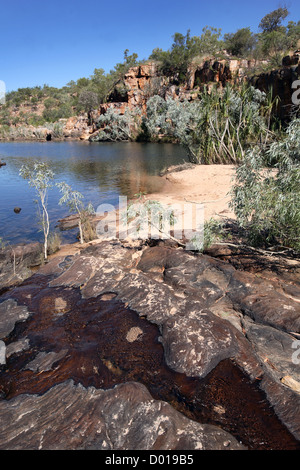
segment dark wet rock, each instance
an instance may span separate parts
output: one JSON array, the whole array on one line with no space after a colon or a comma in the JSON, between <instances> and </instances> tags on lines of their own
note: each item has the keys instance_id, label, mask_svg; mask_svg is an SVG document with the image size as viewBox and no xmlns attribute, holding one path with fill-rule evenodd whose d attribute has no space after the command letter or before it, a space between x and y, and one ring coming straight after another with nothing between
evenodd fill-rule
<instances>
[{"instance_id":1,"label":"dark wet rock","mask_svg":"<svg viewBox=\"0 0 300 470\"><path fill-rule=\"evenodd\" d=\"M282 278L260 278L256 273L238 270L229 262L206 255L199 255L165 244L149 247L141 243L138 247L109 241L92 244L78 254L66 257L55 257L32 277L0 297L0 321L6 349L6 364L0 374L0 408L1 418L0 431L2 448L40 448L159 449L220 449L229 440L229 448L237 448L240 441L248 449L299 449L300 430L299 419L300 395L285 377L299 382L299 373L292 361L292 344L296 337L300 313L296 299L298 286ZM12 410L19 417L14 431L9 420ZM66 426L75 432L65 434Z\"/></svg>"},{"instance_id":2,"label":"dark wet rock","mask_svg":"<svg viewBox=\"0 0 300 470\"><path fill-rule=\"evenodd\" d=\"M151 450L166 449L241 450L245 449L231 435L216 427L208 424L203 425L190 420L175 410L167 403L153 399L147 390L143 385L135 383L122 384L111 390L97 390L93 387L85 388L79 384L75 386L71 380L53 388L41 396L22 396L8 402L0 401L0 414L7 426L3 427L2 421L0 427L0 449L67 450L81 449L114 450ZM22 409L22 415L16 420L17 409Z\"/></svg>"},{"instance_id":3,"label":"dark wet rock","mask_svg":"<svg viewBox=\"0 0 300 470\"><path fill-rule=\"evenodd\" d=\"M60 219L59 218L58 223L57 227L62 231L70 230L75 228L78 227L79 220L79 216L75 214L71 214L71 215L64 217L66 218Z\"/></svg>"}]
</instances>

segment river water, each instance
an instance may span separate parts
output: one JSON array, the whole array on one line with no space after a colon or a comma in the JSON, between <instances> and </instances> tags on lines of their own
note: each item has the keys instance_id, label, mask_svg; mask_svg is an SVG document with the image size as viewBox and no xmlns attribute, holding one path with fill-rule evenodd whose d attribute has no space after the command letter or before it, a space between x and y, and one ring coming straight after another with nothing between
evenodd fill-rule
<instances>
[{"instance_id":1,"label":"river water","mask_svg":"<svg viewBox=\"0 0 300 470\"><path fill-rule=\"evenodd\" d=\"M37 212L36 195L34 189L29 187L28 182L19 176L19 171L22 165L34 160L46 161L55 173L55 182L64 181L83 194L85 204L92 203L95 209L102 203L118 205L120 195L130 198L141 191L149 193L159 191L162 183L158 175L166 167L182 163L187 160L186 153L182 147L171 144L139 143L98 143L76 142L1 142L0 147L0 159L7 164L0 168L0 238L12 244L34 241L42 241L43 237L39 229ZM48 207L51 223L51 231L55 230L58 220L69 215L68 208L58 204L61 195L55 186L49 193L48 202ZM76 231L62 232L63 242L71 242L76 241ZM13 211L15 207L21 207L21 212L17 214Z\"/></svg>"}]
</instances>

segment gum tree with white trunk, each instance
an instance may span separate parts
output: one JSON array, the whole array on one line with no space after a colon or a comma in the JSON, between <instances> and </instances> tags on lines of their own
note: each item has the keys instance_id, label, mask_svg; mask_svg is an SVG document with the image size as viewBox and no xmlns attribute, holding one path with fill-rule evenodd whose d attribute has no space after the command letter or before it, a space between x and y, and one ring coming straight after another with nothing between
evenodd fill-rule
<instances>
[{"instance_id":1,"label":"gum tree with white trunk","mask_svg":"<svg viewBox=\"0 0 300 470\"><path fill-rule=\"evenodd\" d=\"M45 162L36 161L31 165L27 164L22 166L19 172L20 176L27 180L30 186L34 188L38 197L37 201L36 201L38 205L41 230L44 236L44 258L47 259L48 243L48 239L50 228L50 224L48 210L47 206L48 198L48 193L53 185L54 173L48 166Z\"/></svg>"}]
</instances>

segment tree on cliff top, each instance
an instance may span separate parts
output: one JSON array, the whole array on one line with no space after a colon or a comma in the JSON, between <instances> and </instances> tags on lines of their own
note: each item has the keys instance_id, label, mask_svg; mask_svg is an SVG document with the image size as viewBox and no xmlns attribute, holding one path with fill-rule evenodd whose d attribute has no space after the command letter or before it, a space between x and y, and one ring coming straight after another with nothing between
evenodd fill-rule
<instances>
[{"instance_id":1,"label":"tree on cliff top","mask_svg":"<svg viewBox=\"0 0 300 470\"><path fill-rule=\"evenodd\" d=\"M161 62L161 72L165 75L171 77L180 84L186 80L188 67L193 58L202 54L215 54L222 48L223 44L220 40L221 30L213 27L205 26L202 30L201 36L191 36L189 29L185 35L176 32L173 37L173 43L170 50L164 51L159 48L154 49L149 57L150 60L155 60Z\"/></svg>"},{"instance_id":2,"label":"tree on cliff top","mask_svg":"<svg viewBox=\"0 0 300 470\"><path fill-rule=\"evenodd\" d=\"M97 108L99 104L99 100L97 94L91 91L87 90L85 90L80 94L78 102L79 107L85 111L88 115L89 124L91 124L91 114L92 110Z\"/></svg>"},{"instance_id":3,"label":"tree on cliff top","mask_svg":"<svg viewBox=\"0 0 300 470\"><path fill-rule=\"evenodd\" d=\"M263 31L261 32L269 33L277 30L281 27L282 23L284 20L289 14L289 12L286 7L282 8L279 8L266 15L265 16L261 21L259 25L259 28Z\"/></svg>"},{"instance_id":4,"label":"tree on cliff top","mask_svg":"<svg viewBox=\"0 0 300 470\"><path fill-rule=\"evenodd\" d=\"M289 14L288 10L285 8L279 8L268 14L261 20L259 27L262 32L259 36L258 49L258 53L264 58L268 58L273 66L277 67L281 66L283 57L294 42L292 29L292 24L290 24L291 30L282 25L282 23ZM288 34L290 30L291 35Z\"/></svg>"},{"instance_id":5,"label":"tree on cliff top","mask_svg":"<svg viewBox=\"0 0 300 470\"><path fill-rule=\"evenodd\" d=\"M225 48L231 55L241 57L247 57L253 50L255 46L257 40L255 35L251 31L249 27L240 29L235 33L228 33L224 35Z\"/></svg>"}]
</instances>

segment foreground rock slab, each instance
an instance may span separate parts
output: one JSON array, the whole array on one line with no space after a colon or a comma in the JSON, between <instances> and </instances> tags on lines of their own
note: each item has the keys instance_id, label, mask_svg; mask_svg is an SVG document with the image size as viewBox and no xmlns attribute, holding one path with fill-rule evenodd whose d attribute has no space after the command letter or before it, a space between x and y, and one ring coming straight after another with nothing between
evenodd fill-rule
<instances>
[{"instance_id":1,"label":"foreground rock slab","mask_svg":"<svg viewBox=\"0 0 300 470\"><path fill-rule=\"evenodd\" d=\"M246 449L229 434L214 426L207 424L202 425L190 420L175 410L167 403L153 399L145 387L137 383L127 383L106 391L91 387L85 388L69 381L52 388L42 396L22 396L8 402L0 401L0 414L7 424L4 430L1 425L0 438L0 449L25 449L62 450L66 449L129 450L158 450L178 449L201 450L241 450ZM14 417L17 409L23 409L18 420Z\"/></svg>"},{"instance_id":2,"label":"foreground rock slab","mask_svg":"<svg viewBox=\"0 0 300 470\"><path fill-rule=\"evenodd\" d=\"M26 281L0 296L0 339L5 347L6 363L0 366L0 445L2 449L182 449L300 449L300 395L296 385L300 382L299 367L293 361L294 346L299 330L300 305L297 301L297 283L284 279L271 280L237 269L229 262L206 255L195 254L164 243L153 246L107 241L92 244L74 256L57 256Z\"/></svg>"}]
</instances>

